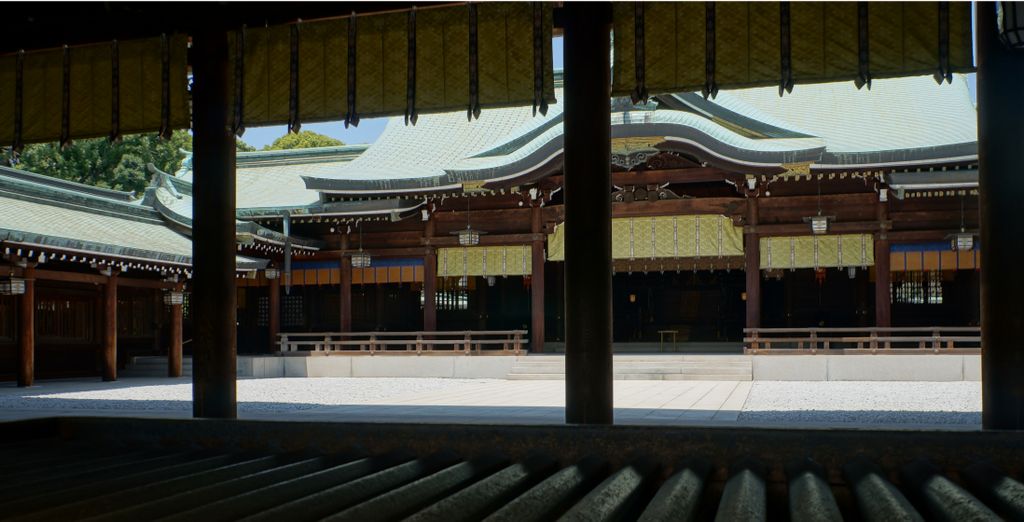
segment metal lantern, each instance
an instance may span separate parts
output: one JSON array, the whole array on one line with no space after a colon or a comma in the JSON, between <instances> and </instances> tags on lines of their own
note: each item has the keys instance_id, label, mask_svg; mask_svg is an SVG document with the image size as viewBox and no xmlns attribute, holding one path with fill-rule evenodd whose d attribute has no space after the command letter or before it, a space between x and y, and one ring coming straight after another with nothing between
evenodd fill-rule
<instances>
[{"instance_id":1,"label":"metal lantern","mask_svg":"<svg viewBox=\"0 0 1024 522\"><path fill-rule=\"evenodd\" d=\"M278 279L280 276L280 270L276 268L272 267L265 268L264 274L266 279L271 280Z\"/></svg>"},{"instance_id":2,"label":"metal lantern","mask_svg":"<svg viewBox=\"0 0 1024 522\"><path fill-rule=\"evenodd\" d=\"M25 293L25 280L20 278L11 277L6 279L0 279L0 295L21 295Z\"/></svg>"},{"instance_id":3,"label":"metal lantern","mask_svg":"<svg viewBox=\"0 0 1024 522\"><path fill-rule=\"evenodd\" d=\"M824 216L820 215L804 218L805 222L810 223L812 233L816 235L824 234L828 232L829 222L834 216Z\"/></svg>"},{"instance_id":4,"label":"metal lantern","mask_svg":"<svg viewBox=\"0 0 1024 522\"><path fill-rule=\"evenodd\" d=\"M173 290L165 292L163 298L164 304L169 305L182 305L184 302L184 294L180 291Z\"/></svg>"},{"instance_id":5,"label":"metal lantern","mask_svg":"<svg viewBox=\"0 0 1024 522\"><path fill-rule=\"evenodd\" d=\"M352 268L369 268L371 265L371 258L370 254L361 250L351 255Z\"/></svg>"},{"instance_id":6,"label":"metal lantern","mask_svg":"<svg viewBox=\"0 0 1024 522\"><path fill-rule=\"evenodd\" d=\"M484 232L474 229L467 225L467 227L455 233L458 236L459 246L477 246L480 242L480 237Z\"/></svg>"},{"instance_id":7,"label":"metal lantern","mask_svg":"<svg viewBox=\"0 0 1024 522\"><path fill-rule=\"evenodd\" d=\"M951 246L954 251L968 251L973 250L974 242L974 235L971 233L963 231L954 235L951 240Z\"/></svg>"},{"instance_id":8,"label":"metal lantern","mask_svg":"<svg viewBox=\"0 0 1024 522\"><path fill-rule=\"evenodd\" d=\"M1015 49L1024 48L1024 6L1018 4L1018 2L996 2L997 16L997 24L999 33L999 37L1005 46Z\"/></svg>"}]
</instances>

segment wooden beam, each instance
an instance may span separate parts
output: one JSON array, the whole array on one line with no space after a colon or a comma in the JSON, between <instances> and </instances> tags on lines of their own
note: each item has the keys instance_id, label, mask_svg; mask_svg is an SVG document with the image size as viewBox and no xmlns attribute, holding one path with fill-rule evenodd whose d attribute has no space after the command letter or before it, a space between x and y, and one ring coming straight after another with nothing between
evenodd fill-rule
<instances>
[{"instance_id":1,"label":"wooden beam","mask_svg":"<svg viewBox=\"0 0 1024 522\"><path fill-rule=\"evenodd\" d=\"M535 205L532 209L532 227L534 239L531 244L531 267L532 271L531 280L531 327L530 352L535 353L543 352L545 337L545 236L539 232L543 227L541 207Z\"/></svg>"},{"instance_id":2,"label":"wooden beam","mask_svg":"<svg viewBox=\"0 0 1024 522\"><path fill-rule=\"evenodd\" d=\"M542 241L546 240L546 234L538 232L537 233L521 234L507 234L495 235L485 234L480 236L480 246L517 245L528 244L535 241ZM441 237L423 238L423 245L437 247L455 247L459 246L458 237L454 236Z\"/></svg>"},{"instance_id":3,"label":"wooden beam","mask_svg":"<svg viewBox=\"0 0 1024 522\"><path fill-rule=\"evenodd\" d=\"M730 216L743 214L745 210L745 198L737 197L733 198L688 198L640 202L621 203L612 203L612 218L633 217L645 217L667 215L706 215L713 214Z\"/></svg>"},{"instance_id":4,"label":"wooden beam","mask_svg":"<svg viewBox=\"0 0 1024 522\"><path fill-rule=\"evenodd\" d=\"M891 326L891 309L890 286L891 277L890 264L890 240L886 232L882 230L875 240L874 247L875 271L875 314L876 318L875 325L880 328L886 328ZM889 219L887 202L876 202L876 209L879 222L885 222Z\"/></svg>"},{"instance_id":5,"label":"wooden beam","mask_svg":"<svg viewBox=\"0 0 1024 522\"><path fill-rule=\"evenodd\" d=\"M340 300L339 311L340 315L339 322L341 332L352 332L352 259L350 255L340 255L339 282ZM349 246L347 235L343 235L341 245L345 251Z\"/></svg>"},{"instance_id":6,"label":"wooden beam","mask_svg":"<svg viewBox=\"0 0 1024 522\"><path fill-rule=\"evenodd\" d=\"M759 328L761 321L761 296L760 245L759 241L760 235L755 231L759 228L759 198L753 197L747 199L746 220L748 224L744 229L744 252L746 296L745 306L746 314L745 323L747 328Z\"/></svg>"},{"instance_id":7,"label":"wooden beam","mask_svg":"<svg viewBox=\"0 0 1024 522\"><path fill-rule=\"evenodd\" d=\"M278 277L268 281L268 319L269 351L273 353L277 351L278 335L280 332L280 324L281 304L280 299L282 274L280 271Z\"/></svg>"},{"instance_id":8,"label":"wooden beam","mask_svg":"<svg viewBox=\"0 0 1024 522\"><path fill-rule=\"evenodd\" d=\"M424 283L423 287L424 297L423 320L423 331L436 331L437 327L436 318L436 293L437 271L437 259L435 247L427 247L423 253L424 265ZM425 225L424 239L429 241L433 238L435 227L435 222L432 215Z\"/></svg>"},{"instance_id":9,"label":"wooden beam","mask_svg":"<svg viewBox=\"0 0 1024 522\"><path fill-rule=\"evenodd\" d=\"M170 311L171 315L170 330L170 343L168 349L168 376L171 378L178 378L182 376L183 342L183 304L173 304ZM176 291L182 291L184 286L180 282L175 288Z\"/></svg>"},{"instance_id":10,"label":"wooden beam","mask_svg":"<svg viewBox=\"0 0 1024 522\"><path fill-rule=\"evenodd\" d=\"M35 270L33 266L29 265L22 270L22 276L25 281L25 291L20 298L20 321L17 383L19 387L28 387L33 385L34 381L35 325L34 319L35 311Z\"/></svg>"},{"instance_id":11,"label":"wooden beam","mask_svg":"<svg viewBox=\"0 0 1024 522\"><path fill-rule=\"evenodd\" d=\"M93 284L106 284L108 277L98 274L50 270L36 269L35 273L37 279L41 280ZM173 289L176 283L159 280L131 278L121 276L117 278L117 286L142 288L163 289Z\"/></svg>"},{"instance_id":12,"label":"wooden beam","mask_svg":"<svg viewBox=\"0 0 1024 522\"><path fill-rule=\"evenodd\" d=\"M811 234L810 224L805 223L793 224L767 224L744 227L744 232L756 233L760 236L802 236ZM868 234L878 232L883 226L888 224L874 221L866 222L835 222L829 223L829 234L852 234L861 233Z\"/></svg>"},{"instance_id":13,"label":"wooden beam","mask_svg":"<svg viewBox=\"0 0 1024 522\"><path fill-rule=\"evenodd\" d=\"M106 280L104 288L104 321L103 367L102 380L107 381L117 381L117 283L118 275L115 271Z\"/></svg>"}]
</instances>

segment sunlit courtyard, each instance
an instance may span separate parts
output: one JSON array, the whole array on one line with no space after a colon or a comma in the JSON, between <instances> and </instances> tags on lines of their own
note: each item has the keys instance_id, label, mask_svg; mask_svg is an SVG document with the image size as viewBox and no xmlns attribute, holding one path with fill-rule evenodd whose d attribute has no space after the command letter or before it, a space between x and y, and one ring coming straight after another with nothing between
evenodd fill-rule
<instances>
[{"instance_id":1,"label":"sunlit courtyard","mask_svg":"<svg viewBox=\"0 0 1024 522\"><path fill-rule=\"evenodd\" d=\"M938 427L962 429L980 429L981 393L979 382L842 382L718 381L616 381L614 406L617 423L632 424L887 427ZM518 424L559 423L564 417L564 380L515 381L491 379L381 378L285 378L281 379L243 379L238 382L239 413L241 418L272 420ZM113 415L157 417L190 417L192 386L187 378L169 383L166 378L133 378L111 383L64 380L44 381L29 389L8 386L0 389L0 418L7 420L56 415Z\"/></svg>"}]
</instances>

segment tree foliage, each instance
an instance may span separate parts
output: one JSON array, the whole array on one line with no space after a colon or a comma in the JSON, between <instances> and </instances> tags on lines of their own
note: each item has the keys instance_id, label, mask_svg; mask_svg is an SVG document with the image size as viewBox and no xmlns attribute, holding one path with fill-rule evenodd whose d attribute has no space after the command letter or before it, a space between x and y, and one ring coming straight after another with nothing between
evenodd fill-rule
<instances>
[{"instance_id":1,"label":"tree foliage","mask_svg":"<svg viewBox=\"0 0 1024 522\"><path fill-rule=\"evenodd\" d=\"M28 145L17 158L12 158L8 150L1 154L4 163L23 170L96 186L140 193L144 190L150 178L146 165L151 163L164 172L174 172L178 170L184 157L182 150L188 151L192 149L192 137L186 130L174 131L169 140L160 140L156 134L130 135L115 143L104 138L76 140L69 147L62 149L55 143ZM250 145L236 139L236 147L238 151L256 150Z\"/></svg>"},{"instance_id":2,"label":"tree foliage","mask_svg":"<svg viewBox=\"0 0 1024 522\"><path fill-rule=\"evenodd\" d=\"M265 146L262 150L279 150L339 146L345 145L342 141L331 137L307 130L296 133L288 133L282 136L269 145Z\"/></svg>"}]
</instances>

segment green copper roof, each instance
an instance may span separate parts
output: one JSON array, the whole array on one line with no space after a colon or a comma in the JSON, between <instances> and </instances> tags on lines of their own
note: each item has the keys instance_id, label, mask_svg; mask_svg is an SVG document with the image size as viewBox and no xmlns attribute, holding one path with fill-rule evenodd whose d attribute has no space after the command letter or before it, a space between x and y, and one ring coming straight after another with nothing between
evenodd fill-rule
<instances>
[{"instance_id":1,"label":"green copper roof","mask_svg":"<svg viewBox=\"0 0 1024 522\"><path fill-rule=\"evenodd\" d=\"M190 239L179 231L180 227L168 222L158 210L127 193L103 189L8 168L0 168L0 241L7 247L37 246L74 254L87 254L155 264L187 266L191 264L192 245ZM267 264L266 260L238 256L235 261L240 270L261 268ZM244 223L241 228L250 231L256 224Z\"/></svg>"},{"instance_id":2,"label":"green copper roof","mask_svg":"<svg viewBox=\"0 0 1024 522\"><path fill-rule=\"evenodd\" d=\"M937 85L929 76L874 81L871 90L858 90L850 83L802 85L780 98L775 87L722 91L715 100L705 100L688 93L656 97L657 107L614 106L612 137L658 137L707 163L733 169L777 168L791 162L811 162L820 167L848 167L925 162L960 161L977 157L976 118L963 75L957 77L952 85ZM406 126L402 118L391 118L383 134L362 155L333 172L305 176L308 189L362 197L458 189L466 181L529 180L530 173L561 158L561 103L551 105L547 116L534 116L529 108L495 109L470 123L461 112L424 115L415 126Z\"/></svg>"},{"instance_id":3,"label":"green copper roof","mask_svg":"<svg viewBox=\"0 0 1024 522\"><path fill-rule=\"evenodd\" d=\"M250 209L261 209L260 215L274 213L284 210L300 209L320 202L319 193L306 187L302 180L302 176L327 174L336 172L367 149L367 145L346 145L346 146L238 153L236 161L236 205L240 216L251 215ZM191 192L192 171L191 154L184 160L181 170L175 174L177 184L190 186L186 189L178 188L183 192Z\"/></svg>"}]
</instances>

